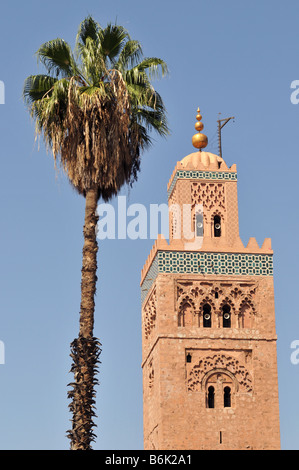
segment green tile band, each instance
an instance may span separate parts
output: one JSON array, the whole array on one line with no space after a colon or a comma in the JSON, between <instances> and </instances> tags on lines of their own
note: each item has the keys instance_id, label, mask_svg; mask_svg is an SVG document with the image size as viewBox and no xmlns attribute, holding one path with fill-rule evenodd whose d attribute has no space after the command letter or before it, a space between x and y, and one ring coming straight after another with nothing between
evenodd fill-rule
<instances>
[{"instance_id":1,"label":"green tile band","mask_svg":"<svg viewBox=\"0 0 299 470\"><path fill-rule=\"evenodd\" d=\"M178 170L175 175L171 184L168 191L168 199L171 194L177 179L203 179L207 180L230 181L237 181L237 173L233 172L228 172L220 171L222 172L212 171L201 171L195 170L197 171L187 170Z\"/></svg>"},{"instance_id":2,"label":"green tile band","mask_svg":"<svg viewBox=\"0 0 299 470\"><path fill-rule=\"evenodd\" d=\"M156 278L159 273L182 274L205 274L226 275L230 276L234 275L247 276L273 276L273 255L268 255L229 253L219 253L171 251L158 251L145 278L141 287L141 295L142 303Z\"/></svg>"}]
</instances>

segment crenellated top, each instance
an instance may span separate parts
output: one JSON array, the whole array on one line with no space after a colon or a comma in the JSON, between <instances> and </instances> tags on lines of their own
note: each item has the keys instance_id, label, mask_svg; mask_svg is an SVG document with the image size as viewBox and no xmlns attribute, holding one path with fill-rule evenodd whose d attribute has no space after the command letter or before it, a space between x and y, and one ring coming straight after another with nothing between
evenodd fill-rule
<instances>
[{"instance_id":1,"label":"crenellated top","mask_svg":"<svg viewBox=\"0 0 299 470\"><path fill-rule=\"evenodd\" d=\"M177 162L167 187L169 211L169 242L162 234L158 237L143 267L141 275L142 294L144 299L158 273L183 273L207 275L264 276L273 275L272 262L273 253L270 238L266 238L260 247L255 238L251 237L245 246L242 241L239 234L238 200L237 193L237 168L235 163L229 167L221 156L203 150L208 142L207 137L200 132L203 128L200 114L197 114L195 128L198 132L192 139L193 146L198 150L189 154Z\"/></svg>"},{"instance_id":2,"label":"crenellated top","mask_svg":"<svg viewBox=\"0 0 299 470\"><path fill-rule=\"evenodd\" d=\"M201 274L206 280L210 276L214 277L219 276L222 278L227 276L237 278L241 280L255 277L273 276L273 252L271 248L271 240L267 238L260 249L254 237L250 239L246 248L244 247L238 251L233 251L228 253L211 251L196 251L192 252L177 248L168 244L162 236L155 243L147 260L143 267L141 274L141 300L143 304L147 297L159 274L196 276Z\"/></svg>"}]
</instances>

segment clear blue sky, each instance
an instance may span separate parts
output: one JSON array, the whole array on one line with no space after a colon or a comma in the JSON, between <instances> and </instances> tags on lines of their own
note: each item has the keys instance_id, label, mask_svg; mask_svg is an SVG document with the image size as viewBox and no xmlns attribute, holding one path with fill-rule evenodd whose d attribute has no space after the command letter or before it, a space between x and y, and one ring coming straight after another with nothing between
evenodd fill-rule
<instances>
[{"instance_id":1,"label":"clear blue sky","mask_svg":"<svg viewBox=\"0 0 299 470\"><path fill-rule=\"evenodd\" d=\"M166 187L176 162L193 151L191 143L197 106L201 108L205 129L210 141L208 150L217 154L216 122L220 111L222 117L235 116L235 122L228 124L223 132L223 155L228 165L237 163L240 224L241 237L244 243L253 235L261 245L265 237L271 237L274 250L276 317L278 340L278 361L282 449L299 449L299 367L290 362L290 343L299 338L298 283L298 244L299 106L291 103L291 81L299 79L299 1L257 0L250 1L153 0L75 1L1 2L0 21L0 78L5 84L5 104L0 106L1 177L0 196L0 339L5 345L5 364L0 366L0 449L69 449L69 442L65 435L70 426L66 390L72 377L68 372L70 367L69 344L77 335L80 298L80 280L84 200L76 195L63 175L55 176L52 158L41 145L40 152L34 144L34 127L22 102L21 93L25 77L40 71L34 53L43 42L60 36L73 45L79 23L90 13L102 25L115 20L128 29L131 35L142 43L145 56L158 56L166 61L170 70L169 78L154 84L165 100L172 134L167 140L157 138L155 146L143 156L142 171L138 181L130 192L124 191L129 203L167 203ZM97 400L98 428L95 449L142 449L142 398L140 272L154 241L148 240L107 240L100 243L95 334L103 343Z\"/></svg>"}]
</instances>

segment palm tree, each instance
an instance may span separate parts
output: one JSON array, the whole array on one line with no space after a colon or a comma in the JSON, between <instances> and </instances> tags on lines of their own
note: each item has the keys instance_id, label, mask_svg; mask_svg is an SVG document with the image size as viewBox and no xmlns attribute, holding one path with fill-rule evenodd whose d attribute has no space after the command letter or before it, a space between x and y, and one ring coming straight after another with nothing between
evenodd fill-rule
<instances>
[{"instance_id":1,"label":"palm tree","mask_svg":"<svg viewBox=\"0 0 299 470\"><path fill-rule=\"evenodd\" d=\"M86 201L85 209L83 258L82 265L80 320L78 337L71 344L72 370L75 382L68 384L72 387L67 396L72 400L69 406L72 413L72 429L68 431L71 450L90 450L95 437L94 431L95 389L101 344L94 336L94 318L98 245L96 237L97 205L100 197L106 202L116 195L124 184L132 185L137 179L142 151L149 147L152 142L150 132L154 131L165 137L168 133L165 107L160 95L152 86L152 79L165 76L167 69L165 62L158 58L144 58L140 43L131 39L128 33L122 26L109 24L103 29L90 15L79 26L74 53L67 42L61 39L52 40L42 45L36 54L48 73L30 76L25 80L23 92L24 100L36 124L36 133L43 136L46 145L53 155L54 159L65 171L73 187Z\"/></svg>"}]
</instances>

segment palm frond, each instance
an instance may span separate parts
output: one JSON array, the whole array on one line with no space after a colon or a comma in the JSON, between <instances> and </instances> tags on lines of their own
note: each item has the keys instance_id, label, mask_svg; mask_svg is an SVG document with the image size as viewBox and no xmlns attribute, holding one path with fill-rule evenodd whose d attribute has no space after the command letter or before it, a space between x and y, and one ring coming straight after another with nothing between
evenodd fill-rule
<instances>
[{"instance_id":1,"label":"palm frond","mask_svg":"<svg viewBox=\"0 0 299 470\"><path fill-rule=\"evenodd\" d=\"M136 66L140 72L145 71L148 75L150 80L163 78L164 77L168 74L168 68L165 62L161 59L154 57L150 57L152 58L147 58L145 59Z\"/></svg>"},{"instance_id":2,"label":"palm frond","mask_svg":"<svg viewBox=\"0 0 299 470\"><path fill-rule=\"evenodd\" d=\"M81 66L84 77L88 85L97 85L100 81L107 70L106 68L105 61L102 56L99 52L99 48L95 42L89 37L87 37L84 45L80 45L78 51L82 66Z\"/></svg>"},{"instance_id":3,"label":"palm frond","mask_svg":"<svg viewBox=\"0 0 299 470\"><path fill-rule=\"evenodd\" d=\"M114 63L117 57L120 53L125 44L130 38L128 32L121 26L117 25L113 25L109 23L106 28L101 31L101 51L103 56L108 57L112 64Z\"/></svg>"},{"instance_id":4,"label":"palm frond","mask_svg":"<svg viewBox=\"0 0 299 470\"><path fill-rule=\"evenodd\" d=\"M144 127L146 128L147 132L154 130L161 136L166 137L169 133L168 125L166 117L164 112L160 109L151 110L151 109L142 108L137 110L137 122L144 123Z\"/></svg>"},{"instance_id":5,"label":"palm frond","mask_svg":"<svg viewBox=\"0 0 299 470\"><path fill-rule=\"evenodd\" d=\"M95 22L91 16L89 16L83 20L79 26L76 41L76 45L78 46L79 44L84 45L86 44L87 37L96 42L98 41L98 33L100 29L99 25L96 21Z\"/></svg>"},{"instance_id":6,"label":"palm frond","mask_svg":"<svg viewBox=\"0 0 299 470\"><path fill-rule=\"evenodd\" d=\"M89 16L80 24L76 39L77 63L69 45L61 39L50 41L41 46L37 54L39 59L47 69L48 75L30 76L25 82L23 95L36 122L36 132L43 135L47 147L51 149L55 160L59 155L59 160L74 187L83 195L92 187L98 187L98 195L107 201L118 192L122 185L136 179L140 166L140 153L151 144L151 133L155 132L165 137L168 133L165 107L161 97L153 87L150 79L163 77L167 72L167 66L163 60L156 58L147 58L142 61L142 49L139 42L131 39L126 29L118 25L109 24L104 29Z\"/></svg>"},{"instance_id":7,"label":"palm frond","mask_svg":"<svg viewBox=\"0 0 299 470\"><path fill-rule=\"evenodd\" d=\"M130 68L134 67L139 60L142 56L142 48L140 42L135 40L129 40L124 46L121 51L118 58L117 62L115 63L115 67L123 73L124 73Z\"/></svg>"},{"instance_id":8,"label":"palm frond","mask_svg":"<svg viewBox=\"0 0 299 470\"><path fill-rule=\"evenodd\" d=\"M57 80L57 78L46 75L41 74L39 75L32 75L26 78L23 89L23 97L26 104L29 105L38 100L40 100L44 97L50 92L54 85Z\"/></svg>"},{"instance_id":9,"label":"palm frond","mask_svg":"<svg viewBox=\"0 0 299 470\"><path fill-rule=\"evenodd\" d=\"M79 72L78 71L76 65L70 46L62 39L58 38L45 43L38 49L36 54L39 60L46 68L48 73L53 75L57 77L63 77L72 76Z\"/></svg>"},{"instance_id":10,"label":"palm frond","mask_svg":"<svg viewBox=\"0 0 299 470\"><path fill-rule=\"evenodd\" d=\"M130 128L129 129L130 135L135 137L134 138L139 142L139 145L142 151L143 150L148 149L152 144L152 140L146 126L142 125L141 121L137 117L137 113L132 120L131 118ZM137 179L136 176L135 179Z\"/></svg>"}]
</instances>

